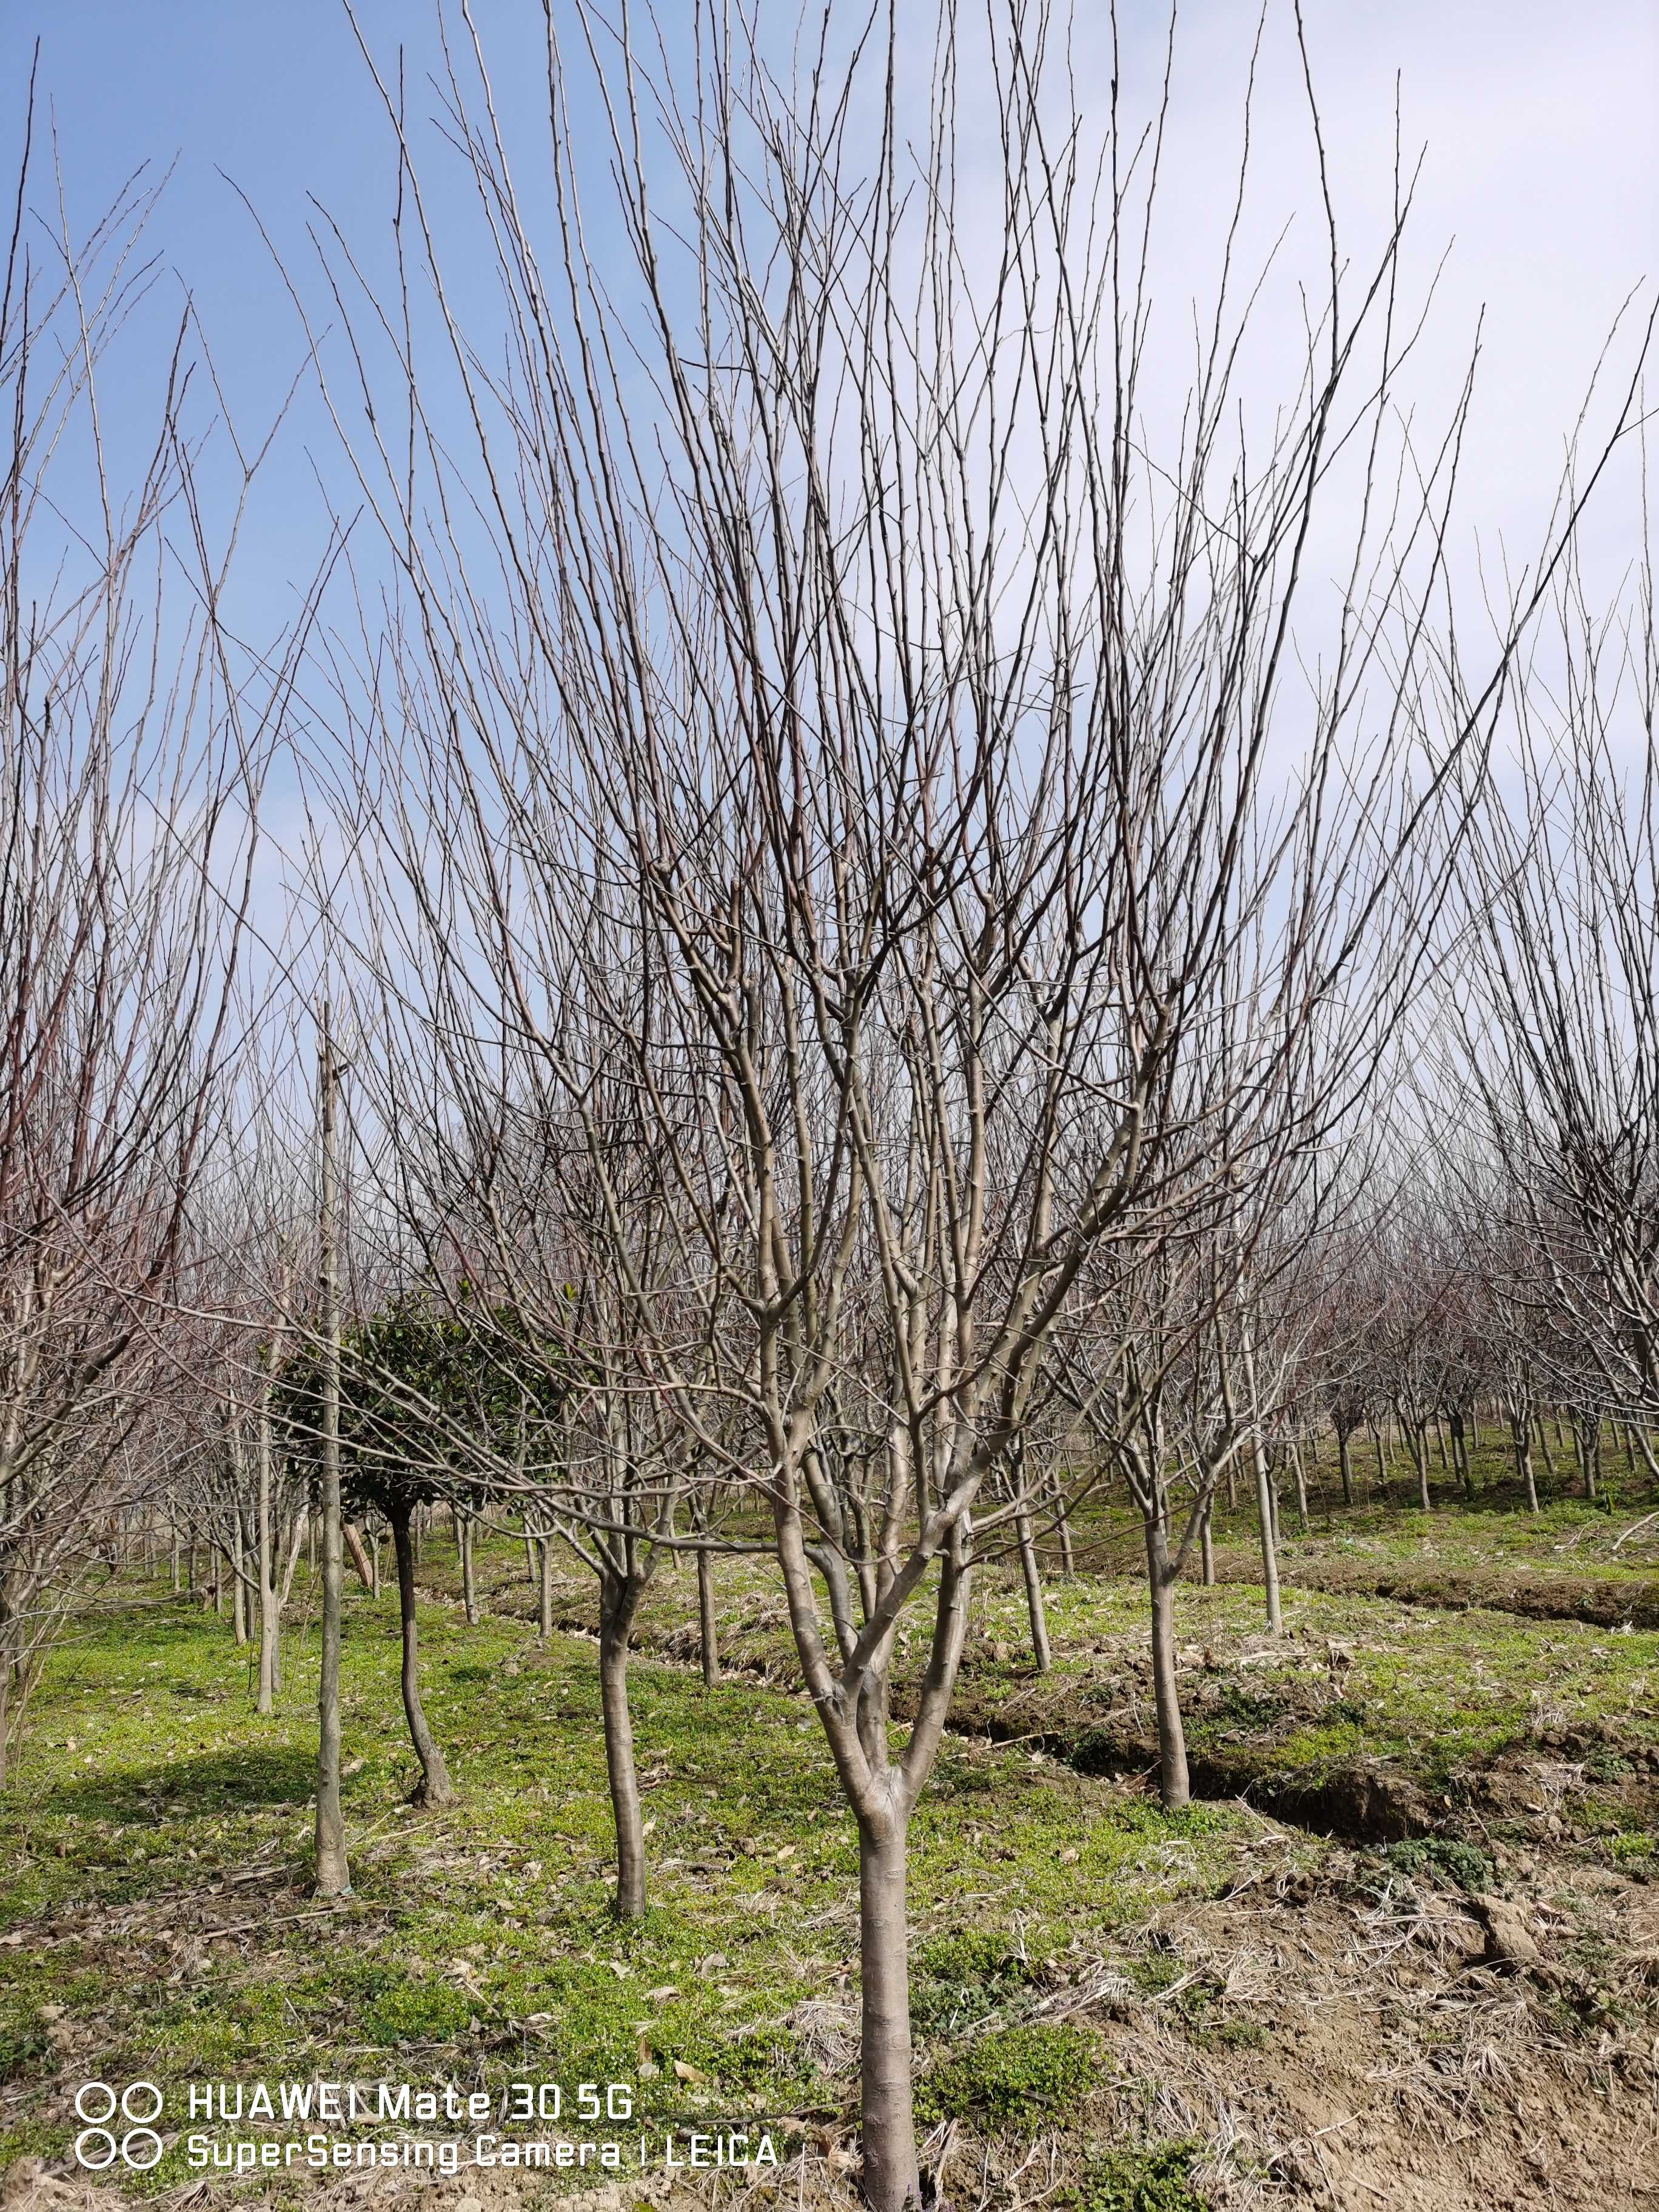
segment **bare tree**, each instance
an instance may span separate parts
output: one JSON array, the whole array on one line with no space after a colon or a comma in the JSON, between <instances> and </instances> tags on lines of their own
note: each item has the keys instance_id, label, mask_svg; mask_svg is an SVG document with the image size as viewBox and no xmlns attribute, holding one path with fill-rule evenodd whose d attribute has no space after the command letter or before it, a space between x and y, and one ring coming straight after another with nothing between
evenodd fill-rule
<instances>
[{"instance_id":1,"label":"bare tree","mask_svg":"<svg viewBox=\"0 0 1659 2212\"><path fill-rule=\"evenodd\" d=\"M190 384L211 368L188 308L166 337L151 434L125 494L115 476L120 444L100 414L113 348L122 379L143 391L123 331L153 311L143 232L158 190L138 179L82 238L33 210L26 150L0 289L0 388L6 428L0 459L0 1713L41 1652L63 1589L89 1560L88 1537L140 1464L131 1449L155 1395L170 1383L162 1339L172 1302L191 1299L191 1206L220 1129L252 878L255 799L286 715L306 621L267 651L245 652L219 615L246 501L262 457L221 430L226 485L192 415ZM0 1768L17 1705L0 1729ZM161 1462L149 1453L141 1472L154 1483Z\"/></svg>"},{"instance_id":2,"label":"bare tree","mask_svg":"<svg viewBox=\"0 0 1659 2212\"><path fill-rule=\"evenodd\" d=\"M580 1160L601 1337L625 1351L586 1395L623 1589L670 1532L677 1484L720 1481L764 1505L801 1668L860 1832L865 2189L881 2212L916 2197L904 1907L908 1826L937 1752L961 1657L973 1563L1032 1503L1021 1449L1061 1318L1224 1231L1248 1255L1279 1189L1351 1112L1424 943L1419 828L1455 790L1450 770L1406 772L1428 714L1422 609L1437 594L1466 392L1437 449L1389 451L1395 382L1417 327L1399 301L1398 242L1410 191L1362 276L1336 246L1292 386L1260 447L1237 421L1250 288L1228 252L1182 416L1167 430L1144 419L1152 274L1144 247L1163 114L1134 161L1111 106L1092 143L1053 11L1013 4L976 33L941 12L928 125L914 152L896 113L897 26L825 10L822 42L781 86L743 22L698 8L693 79L652 72L636 44L580 9L574 63L550 40L550 238L516 193L477 50L453 61L448 122L506 302L499 337L463 331L396 94L401 285L382 309L326 228L318 246L354 340L343 388L318 345L335 418L401 574L399 610L340 673L362 792L391 779L422 952L385 981L440 1065L457 1036L477 1038L508 1103L533 1079L554 1142ZM1349 517L1323 659L1306 683L1293 768L1273 747L1315 530L1328 506ZM997 252L970 253L957 118L968 85L988 87L1001 203ZM902 1613L915 1600L933 1624L908 1735L890 1732L890 1673ZM1449 756L1487 728L1533 591L1504 623L1486 684L1457 702ZM593 265L584 209L592 163L632 266ZM416 325L408 261L428 279L436 325ZM435 1083L431 1123L447 1127L459 1094ZM618 1170L653 1165L644 1205Z\"/></svg>"}]
</instances>

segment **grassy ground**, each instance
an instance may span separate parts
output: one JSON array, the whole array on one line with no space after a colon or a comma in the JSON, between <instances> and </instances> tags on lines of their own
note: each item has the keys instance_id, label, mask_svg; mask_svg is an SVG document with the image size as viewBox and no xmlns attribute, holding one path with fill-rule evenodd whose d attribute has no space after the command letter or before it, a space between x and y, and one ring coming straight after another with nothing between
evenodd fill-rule
<instances>
[{"instance_id":1,"label":"grassy ground","mask_svg":"<svg viewBox=\"0 0 1659 2212\"><path fill-rule=\"evenodd\" d=\"M957 1717L913 1834L913 1981L927 2164L959 2202L1142 2212L1285 2203L1619 2203L1621 2172L1653 2171L1654 2052L1659 2028L1659 1635L1299 1587L1290 1560L1285 1637L1259 1632L1260 1592L1241 1583L1181 1592L1182 1682L1196 1768L1212 1801L1165 1816L1147 1790L1144 1593L1094 1573L1050 1590L1054 1672L1030 1673L1018 1589L1002 1573L980 1583ZM761 1569L722 1565L720 1636L732 1678L710 1693L697 1678L693 1577L664 1574L642 1618L633 1707L651 1824L653 1910L629 1932L609 1917L610 1844L587 1583L561 1582L558 1634L536 1644L521 1547L497 1539L480 1556L487 1617L469 1629L454 1602L454 1559L434 1544L422 1565L428 1713L463 1792L453 1810L428 1816L404 1802L416 1773L398 1702L395 1601L349 1598L344 1681L354 1896L329 1907L307 1894L315 1645L295 1632L280 1711L261 1722L227 1627L160 1589L132 1590L54 1659L0 1823L0 2156L62 2170L80 2081L155 2080L178 2112L187 2081L349 2077L499 2090L512 2080L627 2082L635 2102L626 2133L767 2123L789 2160L777 2199L848 2201L856 2096L856 1849L816 1724L796 1693L781 1602ZM1526 1917L1540 1958L1519 1978L1494 1969L1471 1891L1504 1893ZM1390 1543L1456 1541L1490 1567L1477 1512L1445 1512L1420 1537L1390 1520ZM194 2179L179 2140L140 2190L185 2195ZM673 2199L656 2172L631 2183L618 2208ZM1557 1507L1551 1543L1590 1519ZM304 2194L297 2178L243 2189Z\"/></svg>"}]
</instances>

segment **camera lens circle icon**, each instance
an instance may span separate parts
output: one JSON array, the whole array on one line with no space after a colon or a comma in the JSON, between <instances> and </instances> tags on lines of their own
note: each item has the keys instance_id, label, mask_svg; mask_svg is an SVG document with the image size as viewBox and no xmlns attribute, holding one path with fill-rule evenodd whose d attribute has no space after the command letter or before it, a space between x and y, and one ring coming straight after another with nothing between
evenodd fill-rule
<instances>
[{"instance_id":1,"label":"camera lens circle icon","mask_svg":"<svg viewBox=\"0 0 1659 2212\"><path fill-rule=\"evenodd\" d=\"M101 2171L112 2166L118 2154L116 2139L108 2130L99 2126L91 2126L82 2130L75 2140L75 2154L77 2160L83 2167L94 2171Z\"/></svg>"},{"instance_id":2,"label":"camera lens circle icon","mask_svg":"<svg viewBox=\"0 0 1659 2212\"><path fill-rule=\"evenodd\" d=\"M81 2120L102 2124L112 2117L117 2108L118 2100L116 2093L109 2084L96 2081L85 2083L77 2092L75 2100L75 2111ZM101 2110L95 2111L88 2109L88 2100L93 2098L106 2100Z\"/></svg>"},{"instance_id":3,"label":"camera lens circle icon","mask_svg":"<svg viewBox=\"0 0 1659 2212\"><path fill-rule=\"evenodd\" d=\"M120 2147L121 2158L129 2168L146 2172L157 2164L162 2155L163 2147L161 2138L155 2130L147 2127L137 2127L124 2136Z\"/></svg>"},{"instance_id":4,"label":"camera lens circle icon","mask_svg":"<svg viewBox=\"0 0 1659 2212\"><path fill-rule=\"evenodd\" d=\"M130 2084L123 2093L120 2100L122 2116L131 2122L147 2124L155 2120L162 2111L163 2097L158 2085L142 2080ZM137 2109L135 2100L141 2099L153 2100L145 2110Z\"/></svg>"}]
</instances>

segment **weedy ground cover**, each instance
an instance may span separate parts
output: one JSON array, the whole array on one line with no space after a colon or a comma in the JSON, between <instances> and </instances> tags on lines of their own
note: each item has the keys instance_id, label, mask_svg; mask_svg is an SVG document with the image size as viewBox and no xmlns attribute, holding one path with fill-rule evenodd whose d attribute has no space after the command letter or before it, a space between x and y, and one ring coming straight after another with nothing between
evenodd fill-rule
<instances>
[{"instance_id":1,"label":"weedy ground cover","mask_svg":"<svg viewBox=\"0 0 1659 2212\"><path fill-rule=\"evenodd\" d=\"M957 2201L1017 2204L1035 2159L1055 2198L1081 2207L1257 2206L1318 2191L1322 2167L1383 2187L1408 2158L1438 2188L1471 2126L1522 2203L1531 2181L1511 2107L1545 2097L1585 2174L1614 2169L1653 2041L1659 1948L1659 1636L1288 1586L1285 1635L1260 1633L1260 1593L1239 1583L1180 1592L1182 1683L1200 1776L1245 1773L1249 1790L1164 1814L1133 1763L1152 1723L1139 1588L1089 1573L1049 1589L1054 1669L1031 1671L1018 1583L995 1571L977 1589L957 1717L918 1820L912 1863L912 1990L927 2162ZM449 1550L434 1541L421 1567L427 1706L462 1794L441 1814L409 1808L416 1771L398 1704L395 1599L347 1604L345 1742L354 1896L331 1907L308 1894L315 1642L295 1624L278 1712L261 1722L225 1625L155 1587L134 1588L57 1655L40 1691L18 1785L0 1804L0 2158L63 2158L70 2092L87 2076L160 2081L345 2077L492 2088L517 2079L630 2082L635 2130L764 2122L775 2128L790 2200L852 2202L857 2063L855 1838L803 1698L778 1595L757 1568L722 1561L718 1598L726 1680L711 1692L699 1680L694 1577L665 1571L643 1613L632 1678L653 1899L645 1923L625 1931L610 1916L611 1836L586 1582L561 1580L556 1635L537 1642L521 1546L495 1538L478 1558L484 1618L465 1624ZM1389 1782L1410 1832L1333 1834L1264 1814L1279 1784L1314 1790L1360 1768ZM1542 1963L1519 1979L1488 1961L1483 1900L1495 1892L1527 1916ZM144 2188L164 2191L191 2179L176 2142ZM1322 2136L1334 2078L1351 2110L1339 2139Z\"/></svg>"}]
</instances>

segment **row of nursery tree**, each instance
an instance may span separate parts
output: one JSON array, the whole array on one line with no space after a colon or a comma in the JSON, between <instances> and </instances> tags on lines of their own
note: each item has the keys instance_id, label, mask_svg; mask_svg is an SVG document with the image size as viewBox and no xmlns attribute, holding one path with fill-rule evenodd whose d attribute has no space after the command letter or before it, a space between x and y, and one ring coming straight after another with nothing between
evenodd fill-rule
<instances>
[{"instance_id":1,"label":"row of nursery tree","mask_svg":"<svg viewBox=\"0 0 1659 2212\"><path fill-rule=\"evenodd\" d=\"M0 504L0 1699L9 1742L51 1639L141 1549L205 1550L258 1653L260 1710L278 1690L281 1618L309 1547L321 1640L317 1882L349 1880L338 1791L341 1583L390 1553L405 1618L404 1700L429 1802L451 1788L418 1699L415 1549L436 1515L512 1523L543 1595L561 1552L592 1573L622 1915L644 1910L647 1874L626 1686L629 1626L665 1559L695 1559L713 1664L711 1580L734 1555L766 1563L860 1843L865 2190L881 2212L916 2195L905 1936L906 1838L948 1717L976 1571L1023 1564L1042 1664L1041 1568L1109 1498L1140 1516L1164 1800L1187 1798L1171 1593L1209 1568L1216 1498L1256 1501L1269 1622L1277 1622L1276 1516L1314 1481L1431 1508L1435 1458L1467 1485L1475 1427L1505 1429L1521 1509L1554 1479L1595 1491L1612 1450L1651 1477L1659 1401L1659 644L1639 524L1604 605L1586 581L1585 530L1639 512L1646 325L1614 331L1531 556L1475 573L1457 488L1475 364L1431 406L1410 385L1427 301L1405 251L1411 173L1367 245L1339 245L1317 104L1306 101L1310 203L1322 210L1294 317L1269 314L1277 264L1253 258L1248 161L1200 314L1158 289L1165 89L1134 124L1086 90L1050 8L1009 0L977 23L825 9L821 41L779 74L732 18L699 11L696 50L552 43L534 189L517 184L477 49L453 46L432 134L366 55L398 215L386 240L318 222L272 281L298 351L323 523L279 629L241 580L263 485L300 441L291 420L234 429L190 305L161 347L155 419L136 441L137 349L162 327L142 180L83 238L36 204L27 159L0 307L6 473ZM888 1710L900 1634L915 1672L905 1727Z\"/></svg>"}]
</instances>

